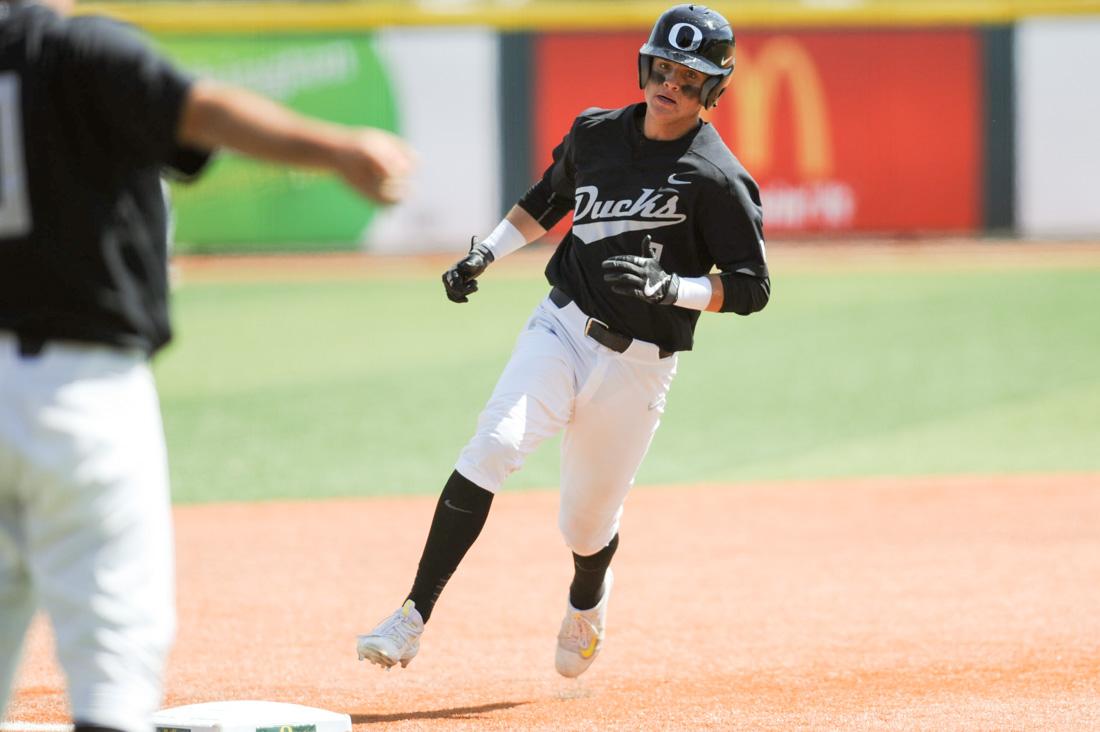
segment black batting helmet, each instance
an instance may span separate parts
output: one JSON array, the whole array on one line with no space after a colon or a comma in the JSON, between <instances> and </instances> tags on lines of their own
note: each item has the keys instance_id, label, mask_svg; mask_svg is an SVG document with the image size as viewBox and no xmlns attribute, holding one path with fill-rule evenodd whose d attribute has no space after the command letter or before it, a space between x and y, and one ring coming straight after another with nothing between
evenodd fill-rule
<instances>
[{"instance_id":1,"label":"black batting helmet","mask_svg":"<svg viewBox=\"0 0 1100 732\"><path fill-rule=\"evenodd\" d=\"M708 76L702 87L701 99L705 108L712 107L725 88L723 82L733 72L735 39L731 26L722 15L702 5L684 4L672 7L661 15L653 27L649 39L639 50L639 85L644 88L649 79L653 56L684 65Z\"/></svg>"}]
</instances>

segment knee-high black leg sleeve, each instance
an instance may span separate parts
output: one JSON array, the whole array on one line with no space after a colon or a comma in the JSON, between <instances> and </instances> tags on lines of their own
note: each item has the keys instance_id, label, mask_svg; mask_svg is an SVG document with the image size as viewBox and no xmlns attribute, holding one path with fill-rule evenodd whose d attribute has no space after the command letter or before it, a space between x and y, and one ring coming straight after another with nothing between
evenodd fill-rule
<instances>
[{"instance_id":1,"label":"knee-high black leg sleeve","mask_svg":"<svg viewBox=\"0 0 1100 732\"><path fill-rule=\"evenodd\" d=\"M407 598L413 600L424 621L428 621L437 599L453 573L479 535L487 518L494 494L480 487L454 470L448 480L440 496L411 591Z\"/></svg>"},{"instance_id":2,"label":"knee-high black leg sleeve","mask_svg":"<svg viewBox=\"0 0 1100 732\"><path fill-rule=\"evenodd\" d=\"M573 553L574 565L574 577L570 587L570 604L579 611L595 607L602 598L601 590L605 576L619 543L619 537L617 533L606 546L594 555L582 556Z\"/></svg>"}]
</instances>

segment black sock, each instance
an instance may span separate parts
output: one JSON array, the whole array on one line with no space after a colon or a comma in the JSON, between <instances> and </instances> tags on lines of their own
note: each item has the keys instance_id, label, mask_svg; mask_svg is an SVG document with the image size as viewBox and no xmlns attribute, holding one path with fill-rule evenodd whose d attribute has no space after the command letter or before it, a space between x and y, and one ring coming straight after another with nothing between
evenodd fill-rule
<instances>
[{"instance_id":1,"label":"black sock","mask_svg":"<svg viewBox=\"0 0 1100 732\"><path fill-rule=\"evenodd\" d=\"M87 723L75 722L73 732L121 732L123 731L116 728L85 724Z\"/></svg>"},{"instance_id":2,"label":"black sock","mask_svg":"<svg viewBox=\"0 0 1100 732\"><path fill-rule=\"evenodd\" d=\"M575 609L582 610L590 609L596 606L602 598L601 590L606 573L619 543L619 537L617 533L606 546L594 555L582 556L573 553L574 565L574 577L570 587L570 603Z\"/></svg>"},{"instance_id":3,"label":"black sock","mask_svg":"<svg viewBox=\"0 0 1100 732\"><path fill-rule=\"evenodd\" d=\"M413 600L424 621L428 620L439 595L455 570L480 533L486 521L494 494L480 487L454 471L448 480L440 496L411 591L407 597Z\"/></svg>"}]
</instances>

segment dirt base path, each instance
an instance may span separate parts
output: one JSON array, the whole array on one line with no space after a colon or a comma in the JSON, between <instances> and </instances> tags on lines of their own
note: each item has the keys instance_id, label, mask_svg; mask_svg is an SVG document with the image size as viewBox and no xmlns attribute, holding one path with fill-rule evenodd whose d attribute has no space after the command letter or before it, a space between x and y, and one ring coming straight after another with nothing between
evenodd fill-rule
<instances>
[{"instance_id":1,"label":"dirt base path","mask_svg":"<svg viewBox=\"0 0 1100 732\"><path fill-rule=\"evenodd\" d=\"M554 527L557 499L554 493L502 494L486 528L439 604L411 667L387 672L356 659L354 638L392 610L407 592L433 507L433 498L182 507L177 510L180 630L167 684L167 706L227 699L264 699L312 705L350 713L357 730L937 730L1082 730L1100 727L1100 475L1019 478L890 480L643 489L628 499L604 652L581 681L561 680L553 670L554 640L565 602L571 563ZM25 722L64 722L64 696L44 624L33 633L10 718Z\"/></svg>"}]
</instances>

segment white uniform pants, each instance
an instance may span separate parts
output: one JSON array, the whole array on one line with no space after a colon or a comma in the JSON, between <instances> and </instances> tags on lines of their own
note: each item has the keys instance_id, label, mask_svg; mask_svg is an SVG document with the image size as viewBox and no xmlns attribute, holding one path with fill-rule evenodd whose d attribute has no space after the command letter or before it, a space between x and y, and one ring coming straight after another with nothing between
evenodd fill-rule
<instances>
[{"instance_id":1,"label":"white uniform pants","mask_svg":"<svg viewBox=\"0 0 1100 732\"><path fill-rule=\"evenodd\" d=\"M482 488L496 493L507 476L518 469L538 444L562 430L559 527L568 547L584 557L600 551L618 531L623 503L655 433L676 368L676 355L660 359L656 345L635 340L622 355L585 336L586 315L572 302L560 309L548 298L537 306L479 419L477 432L461 453L456 465L458 472Z\"/></svg>"},{"instance_id":2,"label":"white uniform pants","mask_svg":"<svg viewBox=\"0 0 1100 732\"><path fill-rule=\"evenodd\" d=\"M49 343L38 357L20 357L14 337L0 332L0 719L9 696L24 634L36 608L47 611L55 633L60 664L66 673L74 720L136 732L151 730L150 715L160 707L165 659L175 632L174 557L164 436L154 382L141 354L88 345Z\"/></svg>"}]
</instances>

